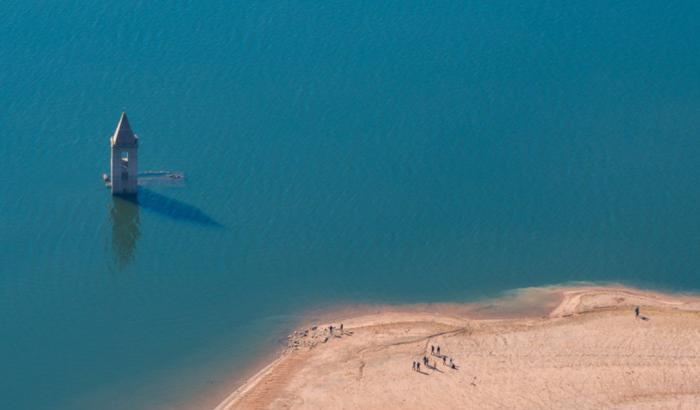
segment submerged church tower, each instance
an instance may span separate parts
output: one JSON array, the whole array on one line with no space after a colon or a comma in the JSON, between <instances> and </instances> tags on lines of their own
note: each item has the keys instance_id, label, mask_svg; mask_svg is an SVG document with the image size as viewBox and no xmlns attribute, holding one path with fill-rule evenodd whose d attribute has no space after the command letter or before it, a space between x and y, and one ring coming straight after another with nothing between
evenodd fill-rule
<instances>
[{"instance_id":1,"label":"submerged church tower","mask_svg":"<svg viewBox=\"0 0 700 410\"><path fill-rule=\"evenodd\" d=\"M111 167L110 178L112 195L137 195L137 190L138 138L133 132L128 121L126 113L122 112L120 119L114 134L110 139L111 153Z\"/></svg>"}]
</instances>

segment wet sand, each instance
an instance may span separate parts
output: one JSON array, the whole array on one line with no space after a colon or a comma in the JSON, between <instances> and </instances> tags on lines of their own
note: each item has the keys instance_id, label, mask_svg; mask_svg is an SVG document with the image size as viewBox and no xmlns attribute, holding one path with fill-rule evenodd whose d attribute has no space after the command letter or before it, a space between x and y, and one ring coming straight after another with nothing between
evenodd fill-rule
<instances>
[{"instance_id":1,"label":"wet sand","mask_svg":"<svg viewBox=\"0 0 700 410\"><path fill-rule=\"evenodd\" d=\"M340 310L335 317L344 319L306 327L289 336L288 346L279 356L227 397L216 409L373 409L596 408L634 409L679 408L700 409L700 297L669 295L620 287L552 288L525 289L493 303L412 305L403 307L379 306ZM457 368L453 369L439 356L431 354L431 346L440 346L442 354L452 359ZM338 326L342 321L345 332L329 332L328 325ZM412 370L413 361L421 362L421 372ZM423 365L423 356L429 357L430 368ZM640 305L641 315L637 318L633 309Z\"/></svg>"}]
</instances>

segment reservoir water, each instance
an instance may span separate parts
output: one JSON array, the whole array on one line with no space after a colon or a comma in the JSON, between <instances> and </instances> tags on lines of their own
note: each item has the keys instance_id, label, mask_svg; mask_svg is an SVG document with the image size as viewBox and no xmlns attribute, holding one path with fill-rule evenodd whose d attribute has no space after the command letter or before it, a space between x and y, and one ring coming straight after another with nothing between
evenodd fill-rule
<instances>
[{"instance_id":1,"label":"reservoir water","mask_svg":"<svg viewBox=\"0 0 700 410\"><path fill-rule=\"evenodd\" d=\"M0 409L122 409L171 408L224 383L274 345L304 310L342 303L460 301L492 296L509 289L574 281L609 281L676 291L700 290L700 3L638 1L522 4L484 1L224 2L94 1L78 6L62 2L8 0L0 20ZM137 203L111 198L100 177L109 167L108 140L123 109L140 139L140 169L182 171L185 179L173 184L146 178Z\"/></svg>"}]
</instances>

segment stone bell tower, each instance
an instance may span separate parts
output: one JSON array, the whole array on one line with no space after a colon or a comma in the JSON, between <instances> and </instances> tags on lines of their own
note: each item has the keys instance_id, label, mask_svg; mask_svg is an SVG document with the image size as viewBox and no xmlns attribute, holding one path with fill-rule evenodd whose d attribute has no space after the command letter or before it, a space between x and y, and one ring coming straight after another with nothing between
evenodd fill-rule
<instances>
[{"instance_id":1,"label":"stone bell tower","mask_svg":"<svg viewBox=\"0 0 700 410\"><path fill-rule=\"evenodd\" d=\"M126 113L122 112L120 119L114 134L110 139L111 153L111 170L110 175L112 195L123 195L128 196L137 194L138 150L138 138L133 132L129 124Z\"/></svg>"}]
</instances>

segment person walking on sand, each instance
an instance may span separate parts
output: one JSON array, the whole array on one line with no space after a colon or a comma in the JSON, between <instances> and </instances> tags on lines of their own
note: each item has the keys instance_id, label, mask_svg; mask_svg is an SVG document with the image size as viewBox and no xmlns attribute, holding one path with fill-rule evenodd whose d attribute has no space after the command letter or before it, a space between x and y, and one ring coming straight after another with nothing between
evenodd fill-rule
<instances>
[{"instance_id":1,"label":"person walking on sand","mask_svg":"<svg viewBox=\"0 0 700 410\"><path fill-rule=\"evenodd\" d=\"M342 335L344 328L344 327L343 323L341 323L340 326L340 331Z\"/></svg>"},{"instance_id":2,"label":"person walking on sand","mask_svg":"<svg viewBox=\"0 0 700 410\"><path fill-rule=\"evenodd\" d=\"M446 365L446 356L443 356L443 365Z\"/></svg>"},{"instance_id":3,"label":"person walking on sand","mask_svg":"<svg viewBox=\"0 0 700 410\"><path fill-rule=\"evenodd\" d=\"M640 307L638 306L636 306L635 311L636 318L638 318L640 315Z\"/></svg>"},{"instance_id":4,"label":"person walking on sand","mask_svg":"<svg viewBox=\"0 0 700 410\"><path fill-rule=\"evenodd\" d=\"M431 354L434 354L435 352L435 346L433 345L431 345Z\"/></svg>"},{"instance_id":5,"label":"person walking on sand","mask_svg":"<svg viewBox=\"0 0 700 410\"><path fill-rule=\"evenodd\" d=\"M437 349L437 355L440 355L440 348L438 345L436 351Z\"/></svg>"},{"instance_id":6,"label":"person walking on sand","mask_svg":"<svg viewBox=\"0 0 700 410\"><path fill-rule=\"evenodd\" d=\"M329 328L330 334L333 334L333 325L330 325Z\"/></svg>"}]
</instances>

